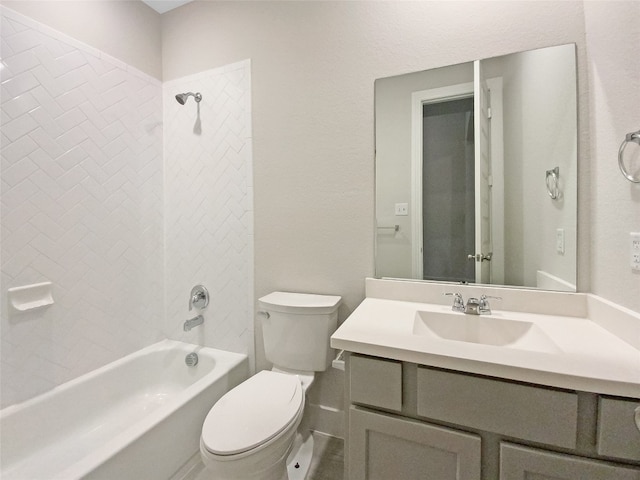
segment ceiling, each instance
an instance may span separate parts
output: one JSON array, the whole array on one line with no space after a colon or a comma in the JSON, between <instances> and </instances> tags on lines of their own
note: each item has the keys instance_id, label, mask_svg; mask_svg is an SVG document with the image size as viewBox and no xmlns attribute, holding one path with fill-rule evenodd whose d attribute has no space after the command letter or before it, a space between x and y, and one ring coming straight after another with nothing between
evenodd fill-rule
<instances>
[{"instance_id":1,"label":"ceiling","mask_svg":"<svg viewBox=\"0 0 640 480\"><path fill-rule=\"evenodd\" d=\"M178 7L188 3L193 0L141 0L146 4L161 14Z\"/></svg>"}]
</instances>

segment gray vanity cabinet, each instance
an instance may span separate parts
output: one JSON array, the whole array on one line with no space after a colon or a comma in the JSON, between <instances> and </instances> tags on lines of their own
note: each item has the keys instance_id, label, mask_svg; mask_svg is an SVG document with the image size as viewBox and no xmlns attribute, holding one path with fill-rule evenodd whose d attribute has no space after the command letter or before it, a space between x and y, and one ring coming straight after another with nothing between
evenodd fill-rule
<instances>
[{"instance_id":1,"label":"gray vanity cabinet","mask_svg":"<svg viewBox=\"0 0 640 480\"><path fill-rule=\"evenodd\" d=\"M633 460L640 461L640 431L634 420L636 410L640 410L640 401L633 401L607 397L601 397L599 402L598 421L598 454L606 456L613 456Z\"/></svg>"},{"instance_id":2,"label":"gray vanity cabinet","mask_svg":"<svg viewBox=\"0 0 640 480\"><path fill-rule=\"evenodd\" d=\"M501 443L500 454L500 480L529 480L533 479L540 480L640 480L640 471L599 461L563 454L558 454L542 450L532 449L506 443Z\"/></svg>"},{"instance_id":3,"label":"gray vanity cabinet","mask_svg":"<svg viewBox=\"0 0 640 480\"><path fill-rule=\"evenodd\" d=\"M633 420L635 409L640 406L640 401L528 384L357 354L346 354L346 396L348 421L345 462L346 480L533 480L640 480L640 434Z\"/></svg>"},{"instance_id":4,"label":"gray vanity cabinet","mask_svg":"<svg viewBox=\"0 0 640 480\"><path fill-rule=\"evenodd\" d=\"M405 419L352 407L350 413L349 479L354 480L421 480L427 478L442 480L479 480L481 465L481 442L478 436L409 419Z\"/></svg>"}]
</instances>

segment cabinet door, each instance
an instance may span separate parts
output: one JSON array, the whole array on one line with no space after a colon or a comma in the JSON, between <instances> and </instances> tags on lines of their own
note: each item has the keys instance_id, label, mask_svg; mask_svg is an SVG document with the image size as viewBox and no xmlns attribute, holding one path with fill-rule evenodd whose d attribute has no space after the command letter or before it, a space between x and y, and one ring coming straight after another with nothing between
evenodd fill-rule
<instances>
[{"instance_id":1,"label":"cabinet door","mask_svg":"<svg viewBox=\"0 0 640 480\"><path fill-rule=\"evenodd\" d=\"M635 412L640 409L640 400L625 400L602 397L600 401L598 420L598 451L600 455L640 461L640 428L635 425Z\"/></svg>"},{"instance_id":2,"label":"cabinet door","mask_svg":"<svg viewBox=\"0 0 640 480\"><path fill-rule=\"evenodd\" d=\"M500 480L633 480L640 480L640 469L628 468L609 463L586 459L569 455L558 454L544 451L531 449L505 443L501 443Z\"/></svg>"},{"instance_id":3,"label":"cabinet door","mask_svg":"<svg viewBox=\"0 0 640 480\"><path fill-rule=\"evenodd\" d=\"M481 440L478 436L411 420L364 410L352 406L349 413L349 480L480 480L480 470Z\"/></svg>"}]
</instances>

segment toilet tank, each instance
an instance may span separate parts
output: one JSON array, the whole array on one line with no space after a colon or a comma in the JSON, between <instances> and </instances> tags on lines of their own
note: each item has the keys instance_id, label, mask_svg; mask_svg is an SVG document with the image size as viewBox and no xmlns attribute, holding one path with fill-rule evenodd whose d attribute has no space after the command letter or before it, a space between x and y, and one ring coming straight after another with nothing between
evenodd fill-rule
<instances>
[{"instance_id":1,"label":"toilet tank","mask_svg":"<svg viewBox=\"0 0 640 480\"><path fill-rule=\"evenodd\" d=\"M336 296L285 292L273 292L259 299L265 352L266 357L275 367L303 371L325 371L332 359L332 350L330 346L330 337L337 328L337 311L342 297Z\"/></svg>"}]
</instances>

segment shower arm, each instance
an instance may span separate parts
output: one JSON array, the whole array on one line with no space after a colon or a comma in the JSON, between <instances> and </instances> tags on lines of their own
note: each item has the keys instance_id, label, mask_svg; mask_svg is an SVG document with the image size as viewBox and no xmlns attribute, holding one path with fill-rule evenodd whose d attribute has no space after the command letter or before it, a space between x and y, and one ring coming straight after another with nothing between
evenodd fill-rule
<instances>
[{"instance_id":1,"label":"shower arm","mask_svg":"<svg viewBox=\"0 0 640 480\"><path fill-rule=\"evenodd\" d=\"M182 105L184 105L186 102L189 96L193 96L196 102L197 103L198 103L202 100L202 96L200 92L195 93L191 92L186 92L188 93L182 93L175 95L176 101Z\"/></svg>"}]
</instances>

